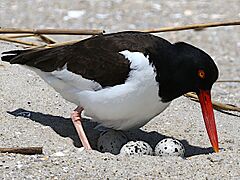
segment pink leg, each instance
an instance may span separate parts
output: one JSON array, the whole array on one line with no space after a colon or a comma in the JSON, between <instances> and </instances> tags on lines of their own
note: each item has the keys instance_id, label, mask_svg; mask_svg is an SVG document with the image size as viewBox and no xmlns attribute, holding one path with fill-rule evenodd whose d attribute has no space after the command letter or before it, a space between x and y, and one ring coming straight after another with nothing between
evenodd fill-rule
<instances>
[{"instance_id":1,"label":"pink leg","mask_svg":"<svg viewBox=\"0 0 240 180\"><path fill-rule=\"evenodd\" d=\"M83 108L79 106L71 113L71 118L74 125L77 131L79 137L81 141L84 148L88 150L91 150L92 149L90 145L86 135L83 128L81 121L81 113L83 110Z\"/></svg>"}]
</instances>

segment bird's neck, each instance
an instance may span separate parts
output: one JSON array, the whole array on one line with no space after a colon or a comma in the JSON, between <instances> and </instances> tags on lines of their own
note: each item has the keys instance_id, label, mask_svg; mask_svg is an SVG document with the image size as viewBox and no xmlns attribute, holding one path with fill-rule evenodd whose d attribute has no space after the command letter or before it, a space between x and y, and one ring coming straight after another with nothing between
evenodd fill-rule
<instances>
[{"instance_id":1,"label":"bird's neck","mask_svg":"<svg viewBox=\"0 0 240 180\"><path fill-rule=\"evenodd\" d=\"M170 48L160 48L157 52L157 54L150 56L150 60L155 68L156 70L156 80L159 84L159 95L164 102L169 102L178 97L179 97L190 90L190 87L186 86L185 85L184 78L178 77L181 75L183 66L183 61L185 60L178 58L180 57L175 51Z\"/></svg>"}]
</instances>

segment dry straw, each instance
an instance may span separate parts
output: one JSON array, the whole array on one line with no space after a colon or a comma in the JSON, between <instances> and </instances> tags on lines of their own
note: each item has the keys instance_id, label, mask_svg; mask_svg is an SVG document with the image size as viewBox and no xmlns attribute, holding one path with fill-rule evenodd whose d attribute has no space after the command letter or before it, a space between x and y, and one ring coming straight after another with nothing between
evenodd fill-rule
<instances>
[{"instance_id":1,"label":"dry straw","mask_svg":"<svg viewBox=\"0 0 240 180\"><path fill-rule=\"evenodd\" d=\"M28 155L41 154L43 154L43 147L16 147L12 148L0 148L0 153L16 153Z\"/></svg>"}]
</instances>

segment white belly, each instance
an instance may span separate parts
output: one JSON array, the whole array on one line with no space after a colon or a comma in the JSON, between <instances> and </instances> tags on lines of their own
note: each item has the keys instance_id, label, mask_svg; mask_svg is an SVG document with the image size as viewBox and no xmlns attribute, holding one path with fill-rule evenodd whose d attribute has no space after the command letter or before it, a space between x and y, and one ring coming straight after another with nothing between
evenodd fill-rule
<instances>
[{"instance_id":1,"label":"white belly","mask_svg":"<svg viewBox=\"0 0 240 180\"><path fill-rule=\"evenodd\" d=\"M92 117L94 121L100 122L103 126L119 130L125 130L133 128L138 128L144 125L154 117L163 111L171 103L162 103L158 95L157 88L153 86L149 86L149 88L132 87L131 91L127 85L127 84L123 85L120 85L113 88L104 89L100 91L94 92L87 91L79 93L79 97L81 98L81 104L85 111L85 115ZM124 92L124 88L128 88L128 92Z\"/></svg>"}]
</instances>

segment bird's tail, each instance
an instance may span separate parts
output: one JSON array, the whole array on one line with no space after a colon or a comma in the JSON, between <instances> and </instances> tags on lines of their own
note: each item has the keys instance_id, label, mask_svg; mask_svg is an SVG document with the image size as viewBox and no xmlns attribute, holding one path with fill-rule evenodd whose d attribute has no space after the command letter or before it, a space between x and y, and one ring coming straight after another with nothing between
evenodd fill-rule
<instances>
[{"instance_id":1,"label":"bird's tail","mask_svg":"<svg viewBox=\"0 0 240 180\"><path fill-rule=\"evenodd\" d=\"M4 61L8 62L12 64L16 63L21 64L20 62L15 62L15 59L19 59L17 58L22 54L24 54L28 52L30 50L10 50L12 51L7 51L2 53L2 55L1 60Z\"/></svg>"}]
</instances>

